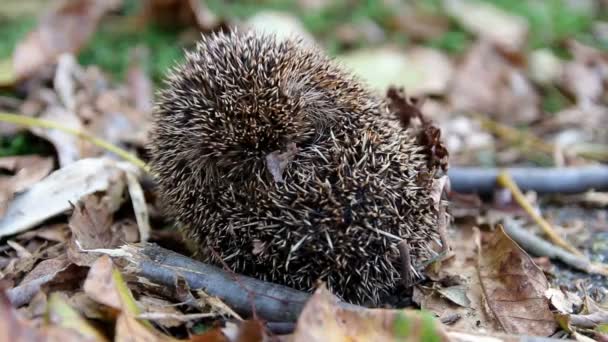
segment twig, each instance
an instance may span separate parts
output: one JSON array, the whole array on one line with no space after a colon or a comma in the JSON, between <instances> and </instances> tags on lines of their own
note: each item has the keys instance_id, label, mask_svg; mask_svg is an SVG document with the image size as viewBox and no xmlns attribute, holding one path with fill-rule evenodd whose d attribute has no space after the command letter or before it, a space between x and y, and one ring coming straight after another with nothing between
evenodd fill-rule
<instances>
[{"instance_id":1,"label":"twig","mask_svg":"<svg viewBox=\"0 0 608 342\"><path fill-rule=\"evenodd\" d=\"M503 333L494 333L490 335L482 335L478 333L463 332L449 329L451 328L446 328L446 332L451 341L467 342L470 341L503 342L508 342L506 341L515 342L513 341L522 342L563 342L568 340L547 337L523 335L510 335Z\"/></svg>"},{"instance_id":2,"label":"twig","mask_svg":"<svg viewBox=\"0 0 608 342\"><path fill-rule=\"evenodd\" d=\"M540 215L536 211L528 201L510 176L507 171L502 171L499 175L497 179L498 184L510 190L516 202L526 211L549 238L552 241L558 245L579 256L584 255L559 236L559 235L545 219Z\"/></svg>"},{"instance_id":3,"label":"twig","mask_svg":"<svg viewBox=\"0 0 608 342\"><path fill-rule=\"evenodd\" d=\"M207 313L185 314L180 314L160 312L148 312L146 313L142 313L136 316L138 319L142 319L156 321L161 320L172 319L177 320L181 322L186 322L203 318L214 317L218 316L218 313Z\"/></svg>"},{"instance_id":4,"label":"twig","mask_svg":"<svg viewBox=\"0 0 608 342\"><path fill-rule=\"evenodd\" d=\"M511 142L523 143L528 145L534 149L551 155L555 150L554 146L528 133L490 119L484 115L476 114L471 115L479 121L482 127L502 138Z\"/></svg>"},{"instance_id":5,"label":"twig","mask_svg":"<svg viewBox=\"0 0 608 342\"><path fill-rule=\"evenodd\" d=\"M414 285L412 273L411 269L412 269L410 250L408 242L405 240L403 240L397 244L398 249L400 253L401 265L401 271L402 281L405 288L408 289Z\"/></svg>"},{"instance_id":6,"label":"twig","mask_svg":"<svg viewBox=\"0 0 608 342\"><path fill-rule=\"evenodd\" d=\"M234 275L217 267L202 263L150 243L132 245L126 245L122 247L124 253L116 255L127 263L123 270L128 274L134 274L148 279L153 282L170 288L175 286L175 278L181 276L186 280L190 288L194 290L202 288L210 295L218 297L237 312L247 315L251 315L252 301L255 306L257 314L262 318L269 321L295 321L311 294L296 290L285 286L269 283L249 277L239 275L239 284L232 279ZM350 308L360 308L357 306L343 302L338 305ZM252 290L255 296L250 297L248 291L243 291L243 285Z\"/></svg>"},{"instance_id":7,"label":"twig","mask_svg":"<svg viewBox=\"0 0 608 342\"><path fill-rule=\"evenodd\" d=\"M592 189L600 191L608 189L608 166L602 165L592 165L581 167L551 168L533 167L511 168L506 169L520 189L526 191L531 190L540 193L558 193L567 194L582 193ZM452 190L459 193L491 194L497 186L497 178L501 170L493 168L461 167L450 167L448 173Z\"/></svg>"},{"instance_id":8,"label":"twig","mask_svg":"<svg viewBox=\"0 0 608 342\"><path fill-rule=\"evenodd\" d=\"M293 333L295 329L295 322L267 322L266 325L267 329L274 334L279 335L284 335Z\"/></svg>"},{"instance_id":9,"label":"twig","mask_svg":"<svg viewBox=\"0 0 608 342\"><path fill-rule=\"evenodd\" d=\"M58 130L70 134L87 141L97 146L115 154L142 169L147 173L151 173L151 171L147 164L142 160L127 151L108 142L102 139L98 138L87 132L64 126L56 122L20 115L0 112L0 121L28 127L39 127Z\"/></svg>"},{"instance_id":10,"label":"twig","mask_svg":"<svg viewBox=\"0 0 608 342\"><path fill-rule=\"evenodd\" d=\"M608 324L608 312L602 311L598 311L596 312L584 315L579 315L573 314L569 316L570 320L570 324L578 327L594 329L596 327L601 324Z\"/></svg>"},{"instance_id":11,"label":"twig","mask_svg":"<svg viewBox=\"0 0 608 342\"><path fill-rule=\"evenodd\" d=\"M6 293L11 303L15 307L19 307L24 305L30 302L35 295L39 292L42 286L52 280L55 276L55 274L47 274L31 281L23 285L8 289Z\"/></svg>"},{"instance_id":12,"label":"twig","mask_svg":"<svg viewBox=\"0 0 608 342\"><path fill-rule=\"evenodd\" d=\"M478 120L483 128L503 139L512 143L529 147L525 152L534 151L538 151L549 155L553 155L557 149L556 145L544 141L534 135L490 119L484 115L474 114L472 116ZM571 154L579 156L586 159L604 162L608 160L608 156L605 146L601 145L579 145L577 146L569 146L567 151Z\"/></svg>"},{"instance_id":13,"label":"twig","mask_svg":"<svg viewBox=\"0 0 608 342\"><path fill-rule=\"evenodd\" d=\"M506 233L525 250L536 256L545 256L552 259L556 259L574 268L589 273L600 274L608 277L608 267L605 265L593 263L586 258L574 255L546 241L521 227L519 223L514 220L509 218L504 218L504 228Z\"/></svg>"}]
</instances>

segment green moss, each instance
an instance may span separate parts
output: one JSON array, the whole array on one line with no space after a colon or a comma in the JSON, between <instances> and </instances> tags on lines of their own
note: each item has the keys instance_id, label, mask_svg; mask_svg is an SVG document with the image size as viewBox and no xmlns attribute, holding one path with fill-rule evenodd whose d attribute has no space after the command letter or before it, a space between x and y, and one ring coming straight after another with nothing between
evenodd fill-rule
<instances>
[{"instance_id":1,"label":"green moss","mask_svg":"<svg viewBox=\"0 0 608 342\"><path fill-rule=\"evenodd\" d=\"M550 113L555 113L572 103L557 87L553 86L548 86L543 89L542 103L542 107L545 112Z\"/></svg>"},{"instance_id":2,"label":"green moss","mask_svg":"<svg viewBox=\"0 0 608 342\"><path fill-rule=\"evenodd\" d=\"M17 43L22 40L29 31L35 27L36 23L36 18L32 17L22 18L15 18L7 19L0 16L0 38L0 59L10 58Z\"/></svg>"},{"instance_id":3,"label":"green moss","mask_svg":"<svg viewBox=\"0 0 608 342\"><path fill-rule=\"evenodd\" d=\"M153 27L147 27L143 31L135 32L131 30L117 30L104 25L95 35L92 40L79 56L80 63L85 64L99 65L103 70L111 72L116 78L123 78L129 64L129 53L131 49L139 45L147 47L149 51L148 71L155 82L159 83L169 68L182 58L184 45L179 42L178 36L179 32Z\"/></svg>"},{"instance_id":4,"label":"green moss","mask_svg":"<svg viewBox=\"0 0 608 342\"><path fill-rule=\"evenodd\" d=\"M19 155L37 154L42 155L52 155L52 147L42 139L27 133L19 133L13 136L0 136L0 157Z\"/></svg>"},{"instance_id":5,"label":"green moss","mask_svg":"<svg viewBox=\"0 0 608 342\"><path fill-rule=\"evenodd\" d=\"M472 35L464 31L459 29L454 30L445 32L442 36L436 39L429 41L428 44L430 46L445 51L450 54L460 54L464 53L473 40Z\"/></svg>"},{"instance_id":6,"label":"green moss","mask_svg":"<svg viewBox=\"0 0 608 342\"><path fill-rule=\"evenodd\" d=\"M593 15L578 11L573 10L570 6L566 5L564 0L526 1L496 0L485 0L516 15L518 15L526 19L530 26L530 35L529 44L530 48L548 47L547 46L556 48L559 43L567 38L582 38L589 40L588 34L594 19Z\"/></svg>"}]
</instances>

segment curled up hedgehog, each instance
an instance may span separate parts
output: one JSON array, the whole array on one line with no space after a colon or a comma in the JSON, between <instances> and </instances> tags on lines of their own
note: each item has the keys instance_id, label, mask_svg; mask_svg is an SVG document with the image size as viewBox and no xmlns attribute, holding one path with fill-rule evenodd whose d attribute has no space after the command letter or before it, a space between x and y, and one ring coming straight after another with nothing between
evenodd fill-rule
<instances>
[{"instance_id":1,"label":"curled up hedgehog","mask_svg":"<svg viewBox=\"0 0 608 342\"><path fill-rule=\"evenodd\" d=\"M393 117L385 101L368 91L354 78L314 48L294 40L278 40L272 36L253 32L230 32L203 37L193 52L187 52L185 61L169 74L156 106L150 151L152 168L159 180L161 199L168 215L176 220L186 238L195 245L197 258L220 265L227 265L232 271L310 292L322 280L333 293L352 303L378 305L384 295L391 293L402 276L399 243L406 240L413 266L433 257L432 244L439 243L438 212L428 178L436 172L418 139Z\"/></svg>"}]
</instances>

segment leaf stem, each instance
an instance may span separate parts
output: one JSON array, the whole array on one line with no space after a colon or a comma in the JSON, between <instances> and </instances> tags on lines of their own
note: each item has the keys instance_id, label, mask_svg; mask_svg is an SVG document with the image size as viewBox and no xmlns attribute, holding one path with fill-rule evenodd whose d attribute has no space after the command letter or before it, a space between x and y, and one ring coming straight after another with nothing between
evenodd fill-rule
<instances>
[{"instance_id":1,"label":"leaf stem","mask_svg":"<svg viewBox=\"0 0 608 342\"><path fill-rule=\"evenodd\" d=\"M506 170L502 170L497 177L498 184L510 190L515 200L528 214L550 239L554 243L576 255L583 256L583 254L562 238L559 235L545 219L539 214L535 210L525 197L517 185Z\"/></svg>"},{"instance_id":2,"label":"leaf stem","mask_svg":"<svg viewBox=\"0 0 608 342\"><path fill-rule=\"evenodd\" d=\"M58 123L53 121L35 118L22 115L0 112L0 121L22 126L31 127L39 127L43 128L54 129L76 136L110 152L115 154L125 160L130 162L145 171L146 173L151 174L151 170L147 164L136 156L121 148L112 144L112 143L96 137L88 132L64 126Z\"/></svg>"}]
</instances>

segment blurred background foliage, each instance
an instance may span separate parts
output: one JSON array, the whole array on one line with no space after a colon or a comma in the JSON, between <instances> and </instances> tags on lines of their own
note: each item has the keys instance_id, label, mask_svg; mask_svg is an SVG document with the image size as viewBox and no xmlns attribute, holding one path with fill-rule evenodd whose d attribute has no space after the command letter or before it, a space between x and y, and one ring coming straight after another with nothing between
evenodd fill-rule
<instances>
[{"instance_id":1,"label":"blurred background foliage","mask_svg":"<svg viewBox=\"0 0 608 342\"><path fill-rule=\"evenodd\" d=\"M220 0L212 0L204 2L214 14L222 18L245 20L258 13L270 10L288 12L298 17L308 32L321 42L329 53L335 55L345 50L370 46L369 42L361 39L347 47L343 46L337 34L343 24L359 25L371 21L385 32L384 44L388 42L404 46L414 43L397 28L396 8L402 5L401 1L347 0L337 0L323 6L303 6L302 1L290 0L225 1ZM149 47L151 54L150 70L154 80L158 82L169 67L182 56L182 50L187 47L191 37L182 30L151 25L141 27L133 23L133 15L142 9L142 1L126 0L125 5L115 17L105 21L93 38L79 56L80 63L98 65L118 77L122 77L128 65L128 49L136 44L143 44ZM584 5L576 5L576 0L513 1L509 0L483 0L509 12L525 18L530 26L529 49L544 47L553 49L558 55L567 54L560 44L565 38L574 38L584 43L604 49L608 49L608 41L599 39L589 32L594 21L608 19L608 14L604 11L594 12L587 10ZM26 4L19 5L15 0L8 0L0 9L0 59L10 56L16 43L36 25L40 9L46 5L46 1L25 0ZM438 48L450 54L461 54L474 41L473 37L453 20L449 20L449 28L438 37L419 43ZM431 15L450 17L443 12L440 0L411 1L415 6Z\"/></svg>"}]
</instances>

